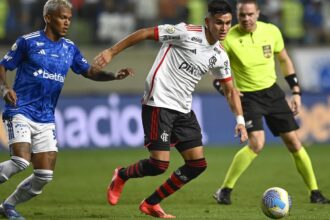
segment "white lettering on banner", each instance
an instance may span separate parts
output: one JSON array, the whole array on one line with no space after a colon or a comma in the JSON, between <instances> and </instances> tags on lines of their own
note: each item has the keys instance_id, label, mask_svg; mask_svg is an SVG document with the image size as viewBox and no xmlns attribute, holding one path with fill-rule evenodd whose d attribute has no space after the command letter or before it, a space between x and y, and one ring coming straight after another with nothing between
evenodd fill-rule
<instances>
[{"instance_id":1,"label":"white lettering on banner","mask_svg":"<svg viewBox=\"0 0 330 220\"><path fill-rule=\"evenodd\" d=\"M315 103L309 110L306 106L302 106L302 107L297 117L300 121L301 128L298 131L298 135L303 141L314 140L318 142L325 142L330 140L330 117L329 113L330 109L330 96L328 99L328 103Z\"/></svg>"},{"instance_id":2,"label":"white lettering on banner","mask_svg":"<svg viewBox=\"0 0 330 220\"><path fill-rule=\"evenodd\" d=\"M141 107L139 103L135 105L126 105L119 109L120 98L117 94L109 95L108 102L109 105L96 105L88 110L85 107L76 105L70 105L60 111L59 109L56 109L55 114L57 130L57 136L58 142L61 147L75 148L98 147L102 148L128 146L135 147L139 147L143 145L144 135L141 116ZM193 104L194 111L202 127L202 105L200 97L195 97ZM103 125L103 130L99 129L101 124ZM207 136L203 134L204 141Z\"/></svg>"}]
</instances>

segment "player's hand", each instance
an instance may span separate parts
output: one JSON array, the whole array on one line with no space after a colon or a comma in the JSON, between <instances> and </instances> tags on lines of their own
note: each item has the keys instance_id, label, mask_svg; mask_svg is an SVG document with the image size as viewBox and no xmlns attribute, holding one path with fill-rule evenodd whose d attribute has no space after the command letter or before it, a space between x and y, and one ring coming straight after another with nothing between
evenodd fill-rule
<instances>
[{"instance_id":1,"label":"player's hand","mask_svg":"<svg viewBox=\"0 0 330 220\"><path fill-rule=\"evenodd\" d=\"M291 106L290 106L292 111L294 115L296 115L300 112L301 104L301 96L299 95L293 95L291 99Z\"/></svg>"},{"instance_id":2,"label":"player's hand","mask_svg":"<svg viewBox=\"0 0 330 220\"><path fill-rule=\"evenodd\" d=\"M97 69L101 69L105 67L105 66L111 62L113 56L111 52L110 53L110 49L107 49L105 50L100 53L94 58L94 62L93 62L92 66Z\"/></svg>"},{"instance_id":3,"label":"player's hand","mask_svg":"<svg viewBox=\"0 0 330 220\"><path fill-rule=\"evenodd\" d=\"M237 124L235 128L235 137L239 137L240 139L240 143L243 143L247 141L248 140L248 136L245 126L242 124Z\"/></svg>"},{"instance_id":4,"label":"player's hand","mask_svg":"<svg viewBox=\"0 0 330 220\"><path fill-rule=\"evenodd\" d=\"M124 69L120 69L116 74L116 80L120 80L124 79L128 76L134 76L135 73L134 72L132 68L122 68Z\"/></svg>"},{"instance_id":5,"label":"player's hand","mask_svg":"<svg viewBox=\"0 0 330 220\"><path fill-rule=\"evenodd\" d=\"M17 101L17 97L16 92L12 89L8 89L8 92L5 94L3 98L7 104L14 106L16 106Z\"/></svg>"}]
</instances>

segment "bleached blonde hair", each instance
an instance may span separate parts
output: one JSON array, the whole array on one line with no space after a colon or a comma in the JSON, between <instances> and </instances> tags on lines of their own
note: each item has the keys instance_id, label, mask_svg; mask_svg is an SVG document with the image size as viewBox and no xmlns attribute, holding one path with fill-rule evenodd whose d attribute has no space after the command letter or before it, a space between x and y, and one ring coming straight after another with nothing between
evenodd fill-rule
<instances>
[{"instance_id":1,"label":"bleached blonde hair","mask_svg":"<svg viewBox=\"0 0 330 220\"><path fill-rule=\"evenodd\" d=\"M72 4L66 0L48 0L45 4L43 10L43 16L44 16L59 9L60 7L64 7L67 8L72 9Z\"/></svg>"}]
</instances>

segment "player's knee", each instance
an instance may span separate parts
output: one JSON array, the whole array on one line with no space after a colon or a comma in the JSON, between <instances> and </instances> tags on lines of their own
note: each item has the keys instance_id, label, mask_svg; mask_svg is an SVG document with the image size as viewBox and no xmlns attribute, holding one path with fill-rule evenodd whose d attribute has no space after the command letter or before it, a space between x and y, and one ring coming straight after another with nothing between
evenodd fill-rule
<instances>
[{"instance_id":1,"label":"player's knee","mask_svg":"<svg viewBox=\"0 0 330 220\"><path fill-rule=\"evenodd\" d=\"M188 182L195 178L205 171L207 167L207 163L204 157L203 159L196 160L192 160L186 161L186 164L178 169L175 173L183 182Z\"/></svg>"},{"instance_id":2,"label":"player's knee","mask_svg":"<svg viewBox=\"0 0 330 220\"><path fill-rule=\"evenodd\" d=\"M24 170L28 167L30 163L26 160L23 158L15 156L12 156L10 160L3 162L0 165L0 183L6 182L10 177L19 172Z\"/></svg>"},{"instance_id":3,"label":"player's knee","mask_svg":"<svg viewBox=\"0 0 330 220\"><path fill-rule=\"evenodd\" d=\"M168 169L169 165L169 161L165 161L157 160L153 158L150 157L147 161L146 159L145 167L145 171L146 169L148 173L150 176L156 176L162 174Z\"/></svg>"},{"instance_id":4,"label":"player's knee","mask_svg":"<svg viewBox=\"0 0 330 220\"><path fill-rule=\"evenodd\" d=\"M42 192L43 187L48 183L52 181L53 177L53 172L52 170L36 169L35 169L33 174L31 177L29 182L24 184L22 184L21 188L26 188L31 194L36 195L41 194Z\"/></svg>"}]
</instances>

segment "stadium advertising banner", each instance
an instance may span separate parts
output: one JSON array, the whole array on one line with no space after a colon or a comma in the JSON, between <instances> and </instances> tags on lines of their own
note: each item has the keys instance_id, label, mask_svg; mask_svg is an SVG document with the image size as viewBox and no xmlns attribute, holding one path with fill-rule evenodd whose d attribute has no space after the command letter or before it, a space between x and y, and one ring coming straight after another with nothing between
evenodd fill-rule
<instances>
[{"instance_id":1,"label":"stadium advertising banner","mask_svg":"<svg viewBox=\"0 0 330 220\"><path fill-rule=\"evenodd\" d=\"M143 144L143 138L144 134L141 119L141 109L140 100L141 96L133 95L126 95L112 94L108 96L97 96L75 97L63 96L61 97L56 110L56 116L57 136L60 148L107 148L130 147L141 147ZM239 145L239 139L234 137L234 132L235 120L224 98L217 94L194 95L193 108L198 118L203 130L203 139L204 145L220 146ZM303 142L326 142L330 141L330 116L328 113L330 110L330 96L322 95L304 95L302 111L297 118L301 127L298 134ZM2 123L0 129L0 140L2 146L6 146L7 141ZM276 143L281 141L277 138L274 138L266 128L267 139L268 143Z\"/></svg>"},{"instance_id":2,"label":"stadium advertising banner","mask_svg":"<svg viewBox=\"0 0 330 220\"><path fill-rule=\"evenodd\" d=\"M330 93L330 61L329 63L330 52L329 48L295 48L289 51L294 61L298 76L299 76L300 83L304 91L310 92L314 92L318 93L321 92L325 92Z\"/></svg>"}]
</instances>

